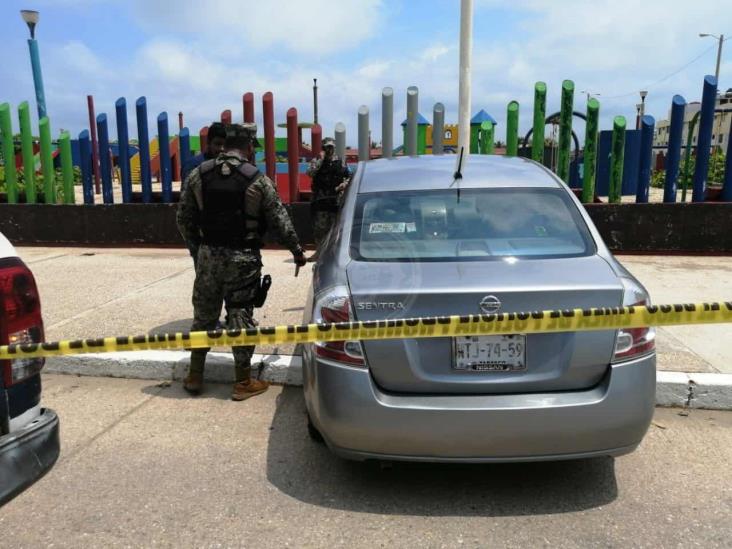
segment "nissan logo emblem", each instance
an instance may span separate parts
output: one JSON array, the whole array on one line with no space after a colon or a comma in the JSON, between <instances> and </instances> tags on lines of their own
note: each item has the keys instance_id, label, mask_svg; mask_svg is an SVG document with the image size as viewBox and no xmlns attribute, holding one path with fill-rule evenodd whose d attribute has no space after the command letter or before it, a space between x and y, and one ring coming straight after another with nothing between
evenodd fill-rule
<instances>
[{"instance_id":1,"label":"nissan logo emblem","mask_svg":"<svg viewBox=\"0 0 732 549\"><path fill-rule=\"evenodd\" d=\"M500 300L496 296L492 295L485 296L480 302L479 305L481 311L486 314L492 314L496 313L500 310L501 304Z\"/></svg>"}]
</instances>

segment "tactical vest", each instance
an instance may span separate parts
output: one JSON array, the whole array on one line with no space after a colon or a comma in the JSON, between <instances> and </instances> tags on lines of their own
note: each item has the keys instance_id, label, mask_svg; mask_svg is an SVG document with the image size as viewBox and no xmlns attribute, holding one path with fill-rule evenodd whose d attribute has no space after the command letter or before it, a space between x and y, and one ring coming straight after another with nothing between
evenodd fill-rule
<instances>
[{"instance_id":1,"label":"tactical vest","mask_svg":"<svg viewBox=\"0 0 732 549\"><path fill-rule=\"evenodd\" d=\"M263 218L248 216L245 211L246 193L247 189L257 178L260 172L255 166L247 163L231 166L231 171L228 175L222 174L222 164L216 165L216 160L209 160L201 163L200 170L202 189L203 207L201 213L202 244L239 249L245 248L260 249L266 228Z\"/></svg>"},{"instance_id":2,"label":"tactical vest","mask_svg":"<svg viewBox=\"0 0 732 549\"><path fill-rule=\"evenodd\" d=\"M332 159L329 161L323 160L320 167L314 176L313 185L313 202L312 206L315 211L337 211L337 196L336 187L342 183L343 179L343 170L340 159Z\"/></svg>"}]
</instances>

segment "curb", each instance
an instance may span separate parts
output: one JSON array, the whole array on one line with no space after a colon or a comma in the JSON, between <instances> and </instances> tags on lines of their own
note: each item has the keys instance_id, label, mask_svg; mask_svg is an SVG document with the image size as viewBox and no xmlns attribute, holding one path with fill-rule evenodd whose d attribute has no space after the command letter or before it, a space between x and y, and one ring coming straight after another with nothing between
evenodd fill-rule
<instances>
[{"instance_id":1,"label":"curb","mask_svg":"<svg viewBox=\"0 0 732 549\"><path fill-rule=\"evenodd\" d=\"M47 358L44 371L50 373L104 377L176 381L185 377L190 355L187 351L140 351L97 354L84 354ZM664 407L680 407L716 410L732 410L732 374L657 371L656 405ZM303 386L301 356L254 354L252 360L254 368L259 364L265 365L260 378L281 385ZM207 357L205 379L211 382L234 383L233 359L230 353L211 353Z\"/></svg>"}]
</instances>

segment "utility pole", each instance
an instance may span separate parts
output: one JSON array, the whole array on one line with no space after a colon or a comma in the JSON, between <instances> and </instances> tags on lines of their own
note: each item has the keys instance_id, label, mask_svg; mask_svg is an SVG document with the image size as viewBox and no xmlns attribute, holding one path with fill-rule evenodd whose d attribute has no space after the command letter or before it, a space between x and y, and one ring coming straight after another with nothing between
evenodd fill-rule
<instances>
[{"instance_id":1,"label":"utility pole","mask_svg":"<svg viewBox=\"0 0 732 549\"><path fill-rule=\"evenodd\" d=\"M459 159L462 152L467 159L470 148L470 122L471 100L471 68L472 46L473 14L473 0L461 0L460 27L460 51L459 84L458 148L457 153Z\"/></svg>"},{"instance_id":2,"label":"utility pole","mask_svg":"<svg viewBox=\"0 0 732 549\"><path fill-rule=\"evenodd\" d=\"M313 79L314 83L313 90L314 112L314 124L318 124L318 103L317 90L318 92L317 83L317 79L315 78Z\"/></svg>"},{"instance_id":3,"label":"utility pole","mask_svg":"<svg viewBox=\"0 0 732 549\"><path fill-rule=\"evenodd\" d=\"M719 78L722 49L724 41L724 34L717 36L713 34L704 33L700 33L698 37L710 37L714 38L718 40L718 46L716 62L715 76L718 84Z\"/></svg>"}]
</instances>

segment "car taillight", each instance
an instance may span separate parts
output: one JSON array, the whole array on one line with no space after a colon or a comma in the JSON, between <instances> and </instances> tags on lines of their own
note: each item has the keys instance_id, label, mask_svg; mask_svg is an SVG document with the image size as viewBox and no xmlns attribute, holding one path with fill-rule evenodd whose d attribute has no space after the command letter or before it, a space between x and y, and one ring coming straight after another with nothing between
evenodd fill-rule
<instances>
[{"instance_id":1,"label":"car taillight","mask_svg":"<svg viewBox=\"0 0 732 549\"><path fill-rule=\"evenodd\" d=\"M42 342L44 337L39 294L32 273L20 259L16 258L0 259L0 345ZM44 358L31 358L0 361L4 383L6 387L35 375L40 372L44 364Z\"/></svg>"},{"instance_id":2,"label":"car taillight","mask_svg":"<svg viewBox=\"0 0 732 549\"><path fill-rule=\"evenodd\" d=\"M637 358L655 351L655 329L651 327L640 327L638 328L627 328L618 330L616 337L613 362L621 362ZM645 306L648 302L645 300L632 304L635 306Z\"/></svg>"},{"instance_id":3,"label":"car taillight","mask_svg":"<svg viewBox=\"0 0 732 549\"><path fill-rule=\"evenodd\" d=\"M351 365L366 366L361 345L359 341L332 341L330 342L315 342L314 347L315 354L320 357ZM332 294L320 300L316 308L316 314L318 322L329 323L347 322L353 319L349 296L341 294Z\"/></svg>"}]
</instances>

